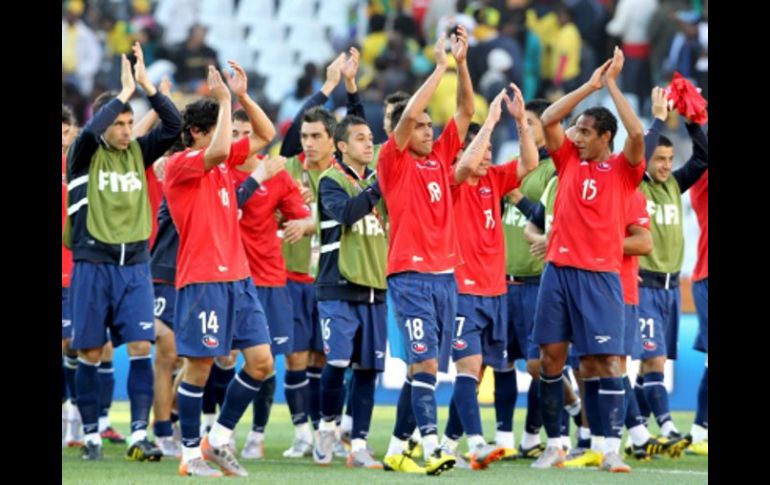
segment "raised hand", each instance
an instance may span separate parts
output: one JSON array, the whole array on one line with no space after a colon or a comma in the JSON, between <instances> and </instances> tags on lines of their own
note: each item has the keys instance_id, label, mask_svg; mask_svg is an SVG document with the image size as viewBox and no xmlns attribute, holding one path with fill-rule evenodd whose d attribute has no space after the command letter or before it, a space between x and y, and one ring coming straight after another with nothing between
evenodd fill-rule
<instances>
[{"instance_id":1,"label":"raised hand","mask_svg":"<svg viewBox=\"0 0 770 485\"><path fill-rule=\"evenodd\" d=\"M168 97L170 96L173 85L167 75L164 75L158 88L161 93Z\"/></svg>"},{"instance_id":2,"label":"raised hand","mask_svg":"<svg viewBox=\"0 0 770 485\"><path fill-rule=\"evenodd\" d=\"M334 61L327 66L326 73L326 81L333 84L335 86L339 83L341 76L341 71L344 64L346 60L344 53L341 53Z\"/></svg>"},{"instance_id":3,"label":"raised hand","mask_svg":"<svg viewBox=\"0 0 770 485\"><path fill-rule=\"evenodd\" d=\"M136 58L136 61L134 65L134 73L136 82L140 85L148 96L152 96L158 91L150 81L147 74L144 60L143 51L139 42L135 42L132 47L133 52Z\"/></svg>"},{"instance_id":4,"label":"raised hand","mask_svg":"<svg viewBox=\"0 0 770 485\"><path fill-rule=\"evenodd\" d=\"M451 50L454 57L458 64L463 62L467 59L468 45L468 36L467 31L464 26L460 25L457 29L457 34L452 34L450 38L451 46Z\"/></svg>"},{"instance_id":5,"label":"raised hand","mask_svg":"<svg viewBox=\"0 0 770 485\"><path fill-rule=\"evenodd\" d=\"M505 96L506 107L509 113L519 122L525 118L525 105L522 94L518 86L513 83L508 84L513 92L513 100L507 96Z\"/></svg>"},{"instance_id":6,"label":"raised hand","mask_svg":"<svg viewBox=\"0 0 770 485\"><path fill-rule=\"evenodd\" d=\"M504 99L508 103L509 101L505 89L502 89L489 105L488 120L494 123L498 122L500 118L502 110L502 103Z\"/></svg>"},{"instance_id":7,"label":"raised hand","mask_svg":"<svg viewBox=\"0 0 770 485\"><path fill-rule=\"evenodd\" d=\"M351 55L347 58L342 66L341 71L342 76L347 80L351 80L355 81L356 75L359 67L360 57L360 53L355 47L351 47L349 51Z\"/></svg>"},{"instance_id":8,"label":"raised hand","mask_svg":"<svg viewBox=\"0 0 770 485\"><path fill-rule=\"evenodd\" d=\"M238 97L246 96L248 83L246 72L238 63L232 60L228 60L227 62L234 72L232 76L229 71L225 69L223 72L228 85L234 94Z\"/></svg>"},{"instance_id":9,"label":"raised hand","mask_svg":"<svg viewBox=\"0 0 770 485\"><path fill-rule=\"evenodd\" d=\"M438 38L434 47L435 62L437 66L445 67L447 64L447 58L445 48L445 36L441 33Z\"/></svg>"},{"instance_id":10,"label":"raised hand","mask_svg":"<svg viewBox=\"0 0 770 485\"><path fill-rule=\"evenodd\" d=\"M613 59L609 59L602 64L602 65L595 69L587 83L594 89L601 89L605 86L604 75L609 67Z\"/></svg>"},{"instance_id":11,"label":"raised hand","mask_svg":"<svg viewBox=\"0 0 770 485\"><path fill-rule=\"evenodd\" d=\"M133 94L136 88L135 81L132 72L130 63L126 55L122 53L121 58L121 92L119 97L125 97L124 102L126 102Z\"/></svg>"},{"instance_id":12,"label":"raised hand","mask_svg":"<svg viewBox=\"0 0 770 485\"><path fill-rule=\"evenodd\" d=\"M616 46L614 50L613 56L610 64L605 74L608 80L616 80L622 70L624 62L624 55L621 49Z\"/></svg>"},{"instance_id":13,"label":"raised hand","mask_svg":"<svg viewBox=\"0 0 770 485\"><path fill-rule=\"evenodd\" d=\"M210 91L210 95L219 103L229 103L231 99L230 93L221 76L214 66L210 65L208 71L207 83Z\"/></svg>"},{"instance_id":14,"label":"raised hand","mask_svg":"<svg viewBox=\"0 0 770 485\"><path fill-rule=\"evenodd\" d=\"M652 103L651 104L652 115L662 121L666 121L669 112L668 103L664 89L659 87L654 87L652 90L651 99Z\"/></svg>"}]
</instances>

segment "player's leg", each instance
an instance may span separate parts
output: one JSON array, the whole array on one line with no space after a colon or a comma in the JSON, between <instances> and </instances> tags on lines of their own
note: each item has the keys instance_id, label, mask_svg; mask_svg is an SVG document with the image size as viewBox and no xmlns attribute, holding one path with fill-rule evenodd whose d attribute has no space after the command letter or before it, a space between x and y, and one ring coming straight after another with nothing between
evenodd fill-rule
<instances>
[{"instance_id":1,"label":"player's leg","mask_svg":"<svg viewBox=\"0 0 770 485\"><path fill-rule=\"evenodd\" d=\"M157 283L156 285L155 322L156 338L154 372L154 401L153 405L154 423L154 433L158 441L158 445L165 456L181 457L181 448L173 438L171 415L173 400L173 375L177 359L174 334L171 326L163 321L162 318L169 318L169 313L165 310L168 305L166 296L159 295ZM171 288L174 293L172 297L175 301L175 289L169 285L163 285ZM173 319L173 308L170 314Z\"/></svg>"},{"instance_id":2,"label":"player's leg","mask_svg":"<svg viewBox=\"0 0 770 485\"><path fill-rule=\"evenodd\" d=\"M695 418L690 433L692 443L687 452L708 457L708 331L708 278L694 282L692 286L693 295L698 316L699 326L698 334L694 344L695 349L706 353L706 358L704 370L698 390L696 411Z\"/></svg>"},{"instance_id":3,"label":"player's leg","mask_svg":"<svg viewBox=\"0 0 770 485\"><path fill-rule=\"evenodd\" d=\"M109 414L113 400L115 380L114 375L113 361L114 349L109 339L103 348L101 361L98 372L100 384L100 404L99 431L102 438L108 440L112 443L121 444L126 442L125 437L111 426Z\"/></svg>"}]
</instances>

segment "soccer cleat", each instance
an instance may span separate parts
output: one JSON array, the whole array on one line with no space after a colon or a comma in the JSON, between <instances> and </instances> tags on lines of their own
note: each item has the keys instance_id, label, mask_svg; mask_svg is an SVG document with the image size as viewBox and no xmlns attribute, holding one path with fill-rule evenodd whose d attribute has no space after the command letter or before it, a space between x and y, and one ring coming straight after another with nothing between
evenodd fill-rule
<instances>
[{"instance_id":1,"label":"soccer cleat","mask_svg":"<svg viewBox=\"0 0 770 485\"><path fill-rule=\"evenodd\" d=\"M562 466L566 468L580 468L598 466L602 465L602 453L589 449L581 453L570 455L572 458L564 460Z\"/></svg>"},{"instance_id":2,"label":"soccer cleat","mask_svg":"<svg viewBox=\"0 0 770 485\"><path fill-rule=\"evenodd\" d=\"M352 431L342 431L340 435L340 439L345 446L347 447L351 447L352 443Z\"/></svg>"},{"instance_id":3,"label":"soccer cleat","mask_svg":"<svg viewBox=\"0 0 770 485\"><path fill-rule=\"evenodd\" d=\"M651 437L648 441L639 446L635 445L627 446L624 451L627 457L632 457L638 460L645 461L650 460L653 455L659 455L665 453L666 451L667 444L655 437Z\"/></svg>"},{"instance_id":4,"label":"soccer cleat","mask_svg":"<svg viewBox=\"0 0 770 485\"><path fill-rule=\"evenodd\" d=\"M233 452L228 445L220 447L213 447L210 443L208 435L201 440L200 448L204 459L211 461L218 465L224 474L230 476L239 476L244 477L248 476L248 472L239 464Z\"/></svg>"},{"instance_id":5,"label":"soccer cleat","mask_svg":"<svg viewBox=\"0 0 770 485\"><path fill-rule=\"evenodd\" d=\"M300 458L312 455L313 444L301 438L295 437L291 447L283 452L282 456L286 458Z\"/></svg>"},{"instance_id":6,"label":"soccer cleat","mask_svg":"<svg viewBox=\"0 0 770 485\"><path fill-rule=\"evenodd\" d=\"M101 445L89 442L87 442L81 446L81 460L94 461L101 460L103 456L102 453L102 447Z\"/></svg>"},{"instance_id":7,"label":"soccer cleat","mask_svg":"<svg viewBox=\"0 0 770 485\"><path fill-rule=\"evenodd\" d=\"M517 449L513 448L502 448L504 449L504 453L502 459L503 460L507 461L511 461L515 460L519 457L519 453Z\"/></svg>"},{"instance_id":8,"label":"soccer cleat","mask_svg":"<svg viewBox=\"0 0 770 485\"><path fill-rule=\"evenodd\" d=\"M678 433L671 433L665 442L664 447L665 452L672 458L680 458L682 454L691 444L691 438L689 435L683 436Z\"/></svg>"},{"instance_id":9,"label":"soccer cleat","mask_svg":"<svg viewBox=\"0 0 770 485\"><path fill-rule=\"evenodd\" d=\"M481 444L473 449L470 454L470 463L472 469L477 470L485 469L493 462L501 460L505 454L505 448L500 446L495 446L488 444Z\"/></svg>"},{"instance_id":10,"label":"soccer cleat","mask_svg":"<svg viewBox=\"0 0 770 485\"><path fill-rule=\"evenodd\" d=\"M422 447L419 441L414 439L410 437L407 443L407 449L405 452L407 455L414 459L420 458L423 454Z\"/></svg>"},{"instance_id":11,"label":"soccer cleat","mask_svg":"<svg viewBox=\"0 0 770 485\"><path fill-rule=\"evenodd\" d=\"M123 444L127 442L124 436L112 427L108 426L105 430L100 433L101 438L109 441L114 444Z\"/></svg>"},{"instance_id":12,"label":"soccer cleat","mask_svg":"<svg viewBox=\"0 0 770 485\"><path fill-rule=\"evenodd\" d=\"M334 430L319 430L318 438L313 448L312 454L315 463L325 466L330 464L334 456L335 434Z\"/></svg>"},{"instance_id":13,"label":"soccer cleat","mask_svg":"<svg viewBox=\"0 0 770 485\"><path fill-rule=\"evenodd\" d=\"M431 475L438 475L453 468L456 463L456 459L454 456L447 453L442 448L438 448L427 458L425 469L426 474Z\"/></svg>"},{"instance_id":14,"label":"soccer cleat","mask_svg":"<svg viewBox=\"0 0 770 485\"><path fill-rule=\"evenodd\" d=\"M690 444L684 452L689 455L708 456L708 440L704 440L702 441Z\"/></svg>"},{"instance_id":15,"label":"soccer cleat","mask_svg":"<svg viewBox=\"0 0 770 485\"><path fill-rule=\"evenodd\" d=\"M405 453L385 456L383 460L384 471L395 471L414 474L425 474L426 472L425 468L421 467L408 455Z\"/></svg>"},{"instance_id":16,"label":"soccer cleat","mask_svg":"<svg viewBox=\"0 0 770 485\"><path fill-rule=\"evenodd\" d=\"M146 437L133 443L128 449L126 455L128 460L137 461L160 461L163 455L163 453L154 442L149 441Z\"/></svg>"},{"instance_id":17,"label":"soccer cleat","mask_svg":"<svg viewBox=\"0 0 770 485\"><path fill-rule=\"evenodd\" d=\"M332 447L333 455L335 457L347 459L350 453L345 445L341 439L335 439L334 443Z\"/></svg>"},{"instance_id":18,"label":"soccer cleat","mask_svg":"<svg viewBox=\"0 0 770 485\"><path fill-rule=\"evenodd\" d=\"M243 459L260 459L264 458L264 445L263 441L259 440L259 442L250 432L249 434L240 455Z\"/></svg>"},{"instance_id":19,"label":"soccer cleat","mask_svg":"<svg viewBox=\"0 0 770 485\"><path fill-rule=\"evenodd\" d=\"M564 465L565 453L560 447L554 446L550 446L545 448L545 449L535 462L530 467L535 468L544 469L554 467L560 468Z\"/></svg>"},{"instance_id":20,"label":"soccer cleat","mask_svg":"<svg viewBox=\"0 0 770 485\"><path fill-rule=\"evenodd\" d=\"M631 470L630 466L624 463L622 459L618 453L614 452L605 453L599 469L609 471L615 473L629 473Z\"/></svg>"},{"instance_id":21,"label":"soccer cleat","mask_svg":"<svg viewBox=\"0 0 770 485\"><path fill-rule=\"evenodd\" d=\"M347 462L346 463L347 467L354 468L383 469L383 463L376 460L369 453L366 449L354 452L350 452L347 458Z\"/></svg>"},{"instance_id":22,"label":"soccer cleat","mask_svg":"<svg viewBox=\"0 0 770 485\"><path fill-rule=\"evenodd\" d=\"M222 477L224 475L219 471L210 467L206 461L202 457L198 457L186 462L179 463L178 474L182 476L218 477Z\"/></svg>"},{"instance_id":23,"label":"soccer cleat","mask_svg":"<svg viewBox=\"0 0 770 485\"><path fill-rule=\"evenodd\" d=\"M174 440L173 435L168 437L162 437L158 438L158 446L164 456L179 458L181 457L182 453L181 447L179 443Z\"/></svg>"},{"instance_id":24,"label":"soccer cleat","mask_svg":"<svg viewBox=\"0 0 770 485\"><path fill-rule=\"evenodd\" d=\"M471 469L471 464L459 453L455 451L444 445L440 448L447 454L455 457L455 463L454 467L460 469Z\"/></svg>"},{"instance_id":25,"label":"soccer cleat","mask_svg":"<svg viewBox=\"0 0 770 485\"><path fill-rule=\"evenodd\" d=\"M535 459L539 457L544 452L546 447L541 443L537 445L530 448L523 448L520 444L518 450L520 458L531 459Z\"/></svg>"}]
</instances>

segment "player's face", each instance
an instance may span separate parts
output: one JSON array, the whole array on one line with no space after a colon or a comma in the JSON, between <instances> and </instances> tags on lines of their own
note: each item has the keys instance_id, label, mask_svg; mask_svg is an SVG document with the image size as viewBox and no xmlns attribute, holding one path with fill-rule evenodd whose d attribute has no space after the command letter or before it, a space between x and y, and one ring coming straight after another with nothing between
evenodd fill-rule
<instances>
[{"instance_id":1,"label":"player's face","mask_svg":"<svg viewBox=\"0 0 770 485\"><path fill-rule=\"evenodd\" d=\"M490 166L492 165L492 147L491 143L487 143L487 146L482 159L480 163L474 172L474 176L478 177L482 177L486 175Z\"/></svg>"},{"instance_id":2,"label":"player's face","mask_svg":"<svg viewBox=\"0 0 770 485\"><path fill-rule=\"evenodd\" d=\"M528 127L537 147L542 147L545 143L544 133L542 123L539 116L535 113L531 111L526 111L525 115L526 117Z\"/></svg>"},{"instance_id":3,"label":"player's face","mask_svg":"<svg viewBox=\"0 0 770 485\"><path fill-rule=\"evenodd\" d=\"M367 125L352 125L348 127L348 140L339 144L344 156L346 160L351 160L359 164L368 164L372 161L374 152L373 136L370 129Z\"/></svg>"},{"instance_id":4,"label":"player's face","mask_svg":"<svg viewBox=\"0 0 770 485\"><path fill-rule=\"evenodd\" d=\"M419 156L424 157L431 153L433 144L433 128L431 118L427 113L423 112L418 117L409 142L409 148Z\"/></svg>"},{"instance_id":5,"label":"player's face","mask_svg":"<svg viewBox=\"0 0 770 485\"><path fill-rule=\"evenodd\" d=\"M391 122L390 124L391 119L391 115L393 111L394 104L390 103L386 103L385 105L383 121L383 129L389 137L392 131Z\"/></svg>"},{"instance_id":6,"label":"player's face","mask_svg":"<svg viewBox=\"0 0 770 485\"><path fill-rule=\"evenodd\" d=\"M591 116L580 115L575 126L573 142L578 149L581 160L589 161L598 159L604 152L607 149L609 138L608 132L600 137L594 127L595 119Z\"/></svg>"},{"instance_id":7,"label":"player's face","mask_svg":"<svg viewBox=\"0 0 770 485\"><path fill-rule=\"evenodd\" d=\"M62 152L64 153L67 149L71 142L71 138L70 136L72 129L71 125L66 123L62 123Z\"/></svg>"},{"instance_id":8,"label":"player's face","mask_svg":"<svg viewBox=\"0 0 770 485\"><path fill-rule=\"evenodd\" d=\"M317 163L330 157L333 150L333 138L327 132L322 122L318 121L313 123L303 122L301 128L301 142L303 150L308 161L312 163Z\"/></svg>"},{"instance_id":9,"label":"player's face","mask_svg":"<svg viewBox=\"0 0 770 485\"><path fill-rule=\"evenodd\" d=\"M133 113L121 113L107 129L104 134L104 138L111 147L121 150L126 150L128 147L132 137L133 123Z\"/></svg>"},{"instance_id":10,"label":"player's face","mask_svg":"<svg viewBox=\"0 0 770 485\"><path fill-rule=\"evenodd\" d=\"M232 136L233 140L237 140L251 135L253 131L250 123L238 120L234 120L232 123L232 129L233 131Z\"/></svg>"},{"instance_id":11,"label":"player's face","mask_svg":"<svg viewBox=\"0 0 770 485\"><path fill-rule=\"evenodd\" d=\"M673 147L661 146L657 146L647 166L647 170L650 175L656 182L663 183L668 179L671 173L673 165L674 152Z\"/></svg>"}]
</instances>

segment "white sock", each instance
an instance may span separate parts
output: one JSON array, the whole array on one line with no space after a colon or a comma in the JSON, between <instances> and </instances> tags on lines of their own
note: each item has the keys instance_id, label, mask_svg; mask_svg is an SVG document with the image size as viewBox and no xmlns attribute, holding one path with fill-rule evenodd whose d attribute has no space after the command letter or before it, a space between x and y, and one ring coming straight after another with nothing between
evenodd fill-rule
<instances>
[{"instance_id":1,"label":"white sock","mask_svg":"<svg viewBox=\"0 0 770 485\"><path fill-rule=\"evenodd\" d=\"M84 436L84 442L86 443L90 443L95 444L100 446L102 445L102 441L100 436L99 433L89 433Z\"/></svg>"},{"instance_id":2,"label":"white sock","mask_svg":"<svg viewBox=\"0 0 770 485\"><path fill-rule=\"evenodd\" d=\"M596 452L603 453L605 449L605 437L601 436L591 436L591 450Z\"/></svg>"},{"instance_id":3,"label":"white sock","mask_svg":"<svg viewBox=\"0 0 770 485\"><path fill-rule=\"evenodd\" d=\"M606 438L605 443L605 453L614 453L619 454L620 450L621 439L613 437L611 438Z\"/></svg>"},{"instance_id":4,"label":"white sock","mask_svg":"<svg viewBox=\"0 0 770 485\"><path fill-rule=\"evenodd\" d=\"M182 445L182 462L185 463L197 458L202 458L201 450L199 445L193 448L189 448Z\"/></svg>"},{"instance_id":5,"label":"white sock","mask_svg":"<svg viewBox=\"0 0 770 485\"><path fill-rule=\"evenodd\" d=\"M81 421L81 417L77 405L70 405L69 410L69 415L68 419L71 421Z\"/></svg>"},{"instance_id":6,"label":"white sock","mask_svg":"<svg viewBox=\"0 0 770 485\"><path fill-rule=\"evenodd\" d=\"M708 440L708 429L694 423L691 428L692 443L695 443Z\"/></svg>"},{"instance_id":7,"label":"white sock","mask_svg":"<svg viewBox=\"0 0 770 485\"><path fill-rule=\"evenodd\" d=\"M513 432L496 431L495 437L495 441L497 445L502 446L509 449L515 449L515 440Z\"/></svg>"},{"instance_id":8,"label":"white sock","mask_svg":"<svg viewBox=\"0 0 770 485\"><path fill-rule=\"evenodd\" d=\"M521 447L525 449L529 449L539 445L541 442L539 434L531 434L525 431L523 435L521 443Z\"/></svg>"},{"instance_id":9,"label":"white sock","mask_svg":"<svg viewBox=\"0 0 770 485\"><path fill-rule=\"evenodd\" d=\"M337 427L336 423L332 420L333 421L326 421L322 419L319 423L319 431L334 431L336 432L338 428ZM335 436L336 438L336 434L335 432Z\"/></svg>"},{"instance_id":10,"label":"white sock","mask_svg":"<svg viewBox=\"0 0 770 485\"><path fill-rule=\"evenodd\" d=\"M352 439L351 444L351 451L354 453L360 451L365 451L367 448L367 443L365 439L355 438L357 439Z\"/></svg>"},{"instance_id":11,"label":"white sock","mask_svg":"<svg viewBox=\"0 0 770 485\"><path fill-rule=\"evenodd\" d=\"M428 459L433 453L438 446L438 438L436 434L431 434L426 436L422 437L422 443L424 454L424 458L427 462Z\"/></svg>"},{"instance_id":12,"label":"white sock","mask_svg":"<svg viewBox=\"0 0 770 485\"><path fill-rule=\"evenodd\" d=\"M561 448L561 439L560 437L554 438L549 438L551 437L547 438L547 447L552 447Z\"/></svg>"},{"instance_id":13,"label":"white sock","mask_svg":"<svg viewBox=\"0 0 770 485\"><path fill-rule=\"evenodd\" d=\"M385 456L398 455L402 454L406 447L406 440L401 440L395 436L391 436L387 452Z\"/></svg>"},{"instance_id":14,"label":"white sock","mask_svg":"<svg viewBox=\"0 0 770 485\"><path fill-rule=\"evenodd\" d=\"M353 421L352 417L347 414L343 415L340 428L342 433L348 433L352 432Z\"/></svg>"},{"instance_id":15,"label":"white sock","mask_svg":"<svg viewBox=\"0 0 770 485\"><path fill-rule=\"evenodd\" d=\"M485 445L486 443L482 435L472 435L467 437L467 441L469 449L472 452L476 447Z\"/></svg>"},{"instance_id":16,"label":"white sock","mask_svg":"<svg viewBox=\"0 0 770 485\"><path fill-rule=\"evenodd\" d=\"M443 435L441 443L441 447L445 447L454 453L457 448L459 444L459 442L451 439L445 435Z\"/></svg>"},{"instance_id":17,"label":"white sock","mask_svg":"<svg viewBox=\"0 0 770 485\"><path fill-rule=\"evenodd\" d=\"M415 427L415 429L412 434L410 438L417 442L420 442L421 438L421 434L418 427Z\"/></svg>"},{"instance_id":18,"label":"white sock","mask_svg":"<svg viewBox=\"0 0 770 485\"><path fill-rule=\"evenodd\" d=\"M590 439L591 435L590 432L590 428L580 426L578 430L578 436L580 440Z\"/></svg>"},{"instance_id":19,"label":"white sock","mask_svg":"<svg viewBox=\"0 0 770 485\"><path fill-rule=\"evenodd\" d=\"M662 435L667 437L669 436L671 432L678 432L672 420L668 420L662 424L660 428L661 432Z\"/></svg>"},{"instance_id":20,"label":"white sock","mask_svg":"<svg viewBox=\"0 0 770 485\"><path fill-rule=\"evenodd\" d=\"M99 417L98 425L98 429L100 433L106 430L110 425L110 421L109 416L105 416L103 417Z\"/></svg>"},{"instance_id":21,"label":"white sock","mask_svg":"<svg viewBox=\"0 0 770 485\"><path fill-rule=\"evenodd\" d=\"M249 432L247 437L247 441L254 441L260 443L264 441L264 433L262 432L257 432L253 430Z\"/></svg>"},{"instance_id":22,"label":"white sock","mask_svg":"<svg viewBox=\"0 0 770 485\"><path fill-rule=\"evenodd\" d=\"M640 424L635 426L628 430L629 435L632 442L635 446L641 446L649 440L651 436L647 428L643 425Z\"/></svg>"},{"instance_id":23,"label":"white sock","mask_svg":"<svg viewBox=\"0 0 770 485\"><path fill-rule=\"evenodd\" d=\"M562 435L561 438L561 446L564 450L565 447L567 450L571 449L571 440L569 435Z\"/></svg>"},{"instance_id":24,"label":"white sock","mask_svg":"<svg viewBox=\"0 0 770 485\"><path fill-rule=\"evenodd\" d=\"M130 441L131 444L135 443L144 439L146 439L147 435L147 430L145 429L140 429L142 430L137 430L132 432L131 434Z\"/></svg>"},{"instance_id":25,"label":"white sock","mask_svg":"<svg viewBox=\"0 0 770 485\"><path fill-rule=\"evenodd\" d=\"M233 435L233 430L227 428L217 422L213 425L211 430L208 435L209 442L213 447L218 448L229 444L231 436Z\"/></svg>"},{"instance_id":26,"label":"white sock","mask_svg":"<svg viewBox=\"0 0 770 485\"><path fill-rule=\"evenodd\" d=\"M312 435L309 424L310 423L306 422L295 426L295 437L300 438L307 442L312 442Z\"/></svg>"}]
</instances>

